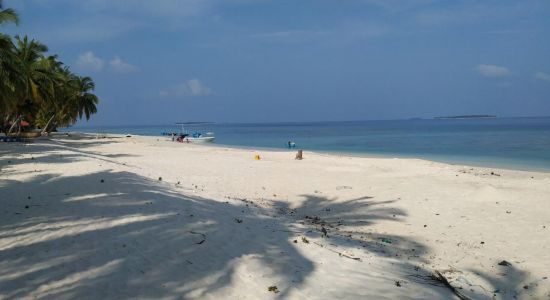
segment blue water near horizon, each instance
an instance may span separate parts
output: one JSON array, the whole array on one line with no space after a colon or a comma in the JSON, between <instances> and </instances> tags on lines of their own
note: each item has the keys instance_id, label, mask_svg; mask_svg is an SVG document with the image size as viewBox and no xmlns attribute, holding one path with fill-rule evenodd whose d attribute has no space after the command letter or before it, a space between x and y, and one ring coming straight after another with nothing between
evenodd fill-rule
<instances>
[{"instance_id":1,"label":"blue water near horizon","mask_svg":"<svg viewBox=\"0 0 550 300\"><path fill-rule=\"evenodd\" d=\"M210 123L185 126L190 131L198 130L214 132L216 137L215 144L220 145L254 148L286 149L288 141L295 142L298 149L334 153L340 153L353 155L418 158L449 163L529 170L550 171L550 117L535 117L531 118L447 119L422 119L338 122L270 123L241 124L235 123ZM93 127L72 127L64 130L75 131L160 136L162 132L180 131L177 125L135 126Z\"/></svg>"}]
</instances>

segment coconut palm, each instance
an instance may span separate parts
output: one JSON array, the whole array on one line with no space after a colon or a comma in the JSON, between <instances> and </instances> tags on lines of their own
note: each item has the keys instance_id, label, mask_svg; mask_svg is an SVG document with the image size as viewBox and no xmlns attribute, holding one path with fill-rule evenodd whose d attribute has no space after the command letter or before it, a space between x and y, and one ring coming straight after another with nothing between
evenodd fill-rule
<instances>
[{"instance_id":1,"label":"coconut palm","mask_svg":"<svg viewBox=\"0 0 550 300\"><path fill-rule=\"evenodd\" d=\"M45 57L44 55L48 48L43 44L33 39L31 40L26 36L22 38L16 35L14 47L15 64L18 80L15 84L15 103L13 103L11 109L12 113L15 117L14 125L23 118L32 122L41 106L47 104L48 99L53 99L54 95L54 74L53 69L54 59ZM13 129L13 124L10 129Z\"/></svg>"},{"instance_id":2,"label":"coconut palm","mask_svg":"<svg viewBox=\"0 0 550 300\"><path fill-rule=\"evenodd\" d=\"M12 9L8 8L6 9L2 9L2 1L0 1L0 25L2 25L6 23L13 23L18 24L19 20L18 14Z\"/></svg>"},{"instance_id":3,"label":"coconut palm","mask_svg":"<svg viewBox=\"0 0 550 300\"><path fill-rule=\"evenodd\" d=\"M91 115L97 112L98 97L92 93L95 88L95 84L90 77L81 77L71 72L68 67L58 60L57 56L46 56L48 48L43 44L26 36L22 37L16 36L13 40L8 36L0 33L0 112L3 122L0 126L5 133L9 134L24 119L34 127L38 127L49 132L57 127L70 125L83 118L89 119ZM0 25L10 22L18 23L18 16L12 9L2 9L2 1L0 0ZM4 126L11 123L11 126Z\"/></svg>"},{"instance_id":4,"label":"coconut palm","mask_svg":"<svg viewBox=\"0 0 550 300\"><path fill-rule=\"evenodd\" d=\"M16 73L13 67L14 66L13 59L13 45L9 36L2 33L0 33L0 112L5 111L8 102L11 95L15 89L14 82ZM2 9L2 4L0 0L0 26L9 23L13 23L18 24L19 20L17 13L11 9Z\"/></svg>"}]
</instances>

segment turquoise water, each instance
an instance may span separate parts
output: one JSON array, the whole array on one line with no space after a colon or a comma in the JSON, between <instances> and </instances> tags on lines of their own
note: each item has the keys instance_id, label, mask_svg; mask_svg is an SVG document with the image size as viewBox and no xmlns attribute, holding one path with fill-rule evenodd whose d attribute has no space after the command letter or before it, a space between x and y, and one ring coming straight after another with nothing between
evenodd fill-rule
<instances>
[{"instance_id":1,"label":"turquoise water","mask_svg":"<svg viewBox=\"0 0 550 300\"><path fill-rule=\"evenodd\" d=\"M428 119L344 122L286 123L235 124L219 123L185 126L190 130L214 131L216 138L215 144L245 147L255 147L285 149L288 141L294 141L299 149L372 156L411 157L454 163L507 168L550 171L550 117L540 118L453 119ZM163 132L180 131L176 125L160 125L156 126L77 127L69 128L74 131L131 134L158 136Z\"/></svg>"}]
</instances>

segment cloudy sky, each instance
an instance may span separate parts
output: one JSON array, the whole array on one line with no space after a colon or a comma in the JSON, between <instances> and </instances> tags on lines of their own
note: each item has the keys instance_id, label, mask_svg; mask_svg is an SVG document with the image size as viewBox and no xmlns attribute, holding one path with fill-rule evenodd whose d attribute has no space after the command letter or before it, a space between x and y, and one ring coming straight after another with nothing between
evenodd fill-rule
<instances>
[{"instance_id":1,"label":"cloudy sky","mask_svg":"<svg viewBox=\"0 0 550 300\"><path fill-rule=\"evenodd\" d=\"M178 121L256 122L269 121L316 121L386 119L467 114L495 114L501 116L550 116L550 1L468 0L464 1L404 0L147 0L4 0L4 6L14 8L21 14L21 25L4 28L8 32L28 35L43 42L76 72L93 77L101 100L99 112L88 125L168 124Z\"/></svg>"}]
</instances>

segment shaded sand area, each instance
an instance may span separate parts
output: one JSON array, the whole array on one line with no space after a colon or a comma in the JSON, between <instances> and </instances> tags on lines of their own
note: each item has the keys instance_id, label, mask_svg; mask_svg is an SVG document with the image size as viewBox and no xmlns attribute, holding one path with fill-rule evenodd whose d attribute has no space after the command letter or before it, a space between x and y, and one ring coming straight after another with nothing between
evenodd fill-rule
<instances>
[{"instance_id":1,"label":"shaded sand area","mask_svg":"<svg viewBox=\"0 0 550 300\"><path fill-rule=\"evenodd\" d=\"M31 144L0 143L0 299L137 299L458 299L451 289L473 299L550 299L550 174L449 165L421 160L346 157L305 152L303 161L296 161L292 152L259 151L180 144L148 137L92 139L84 136L35 141ZM450 282L451 288L431 276L437 270ZM255 154L262 156L260 161L253 160Z\"/></svg>"}]
</instances>

